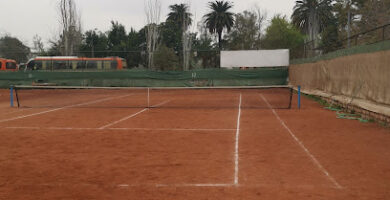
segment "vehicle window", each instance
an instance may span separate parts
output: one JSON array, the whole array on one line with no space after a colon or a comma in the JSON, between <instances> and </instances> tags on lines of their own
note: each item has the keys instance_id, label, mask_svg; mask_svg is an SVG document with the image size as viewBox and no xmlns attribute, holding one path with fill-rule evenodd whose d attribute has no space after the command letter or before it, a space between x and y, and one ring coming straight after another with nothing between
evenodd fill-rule
<instances>
[{"instance_id":1,"label":"vehicle window","mask_svg":"<svg viewBox=\"0 0 390 200\"><path fill-rule=\"evenodd\" d=\"M97 61L87 61L87 69L97 69Z\"/></svg>"},{"instance_id":2,"label":"vehicle window","mask_svg":"<svg viewBox=\"0 0 390 200\"><path fill-rule=\"evenodd\" d=\"M122 59L123 70L124 69L128 68L127 67L127 61L124 59Z\"/></svg>"},{"instance_id":3,"label":"vehicle window","mask_svg":"<svg viewBox=\"0 0 390 200\"><path fill-rule=\"evenodd\" d=\"M111 69L111 65L112 61L106 61L102 62L104 63L104 69L106 70L110 70Z\"/></svg>"},{"instance_id":4,"label":"vehicle window","mask_svg":"<svg viewBox=\"0 0 390 200\"><path fill-rule=\"evenodd\" d=\"M98 70L102 70L103 68L103 62L101 61L97 61L97 68Z\"/></svg>"},{"instance_id":5,"label":"vehicle window","mask_svg":"<svg viewBox=\"0 0 390 200\"><path fill-rule=\"evenodd\" d=\"M111 62L111 69L116 70L114 69L118 69L118 62L115 60Z\"/></svg>"},{"instance_id":6,"label":"vehicle window","mask_svg":"<svg viewBox=\"0 0 390 200\"><path fill-rule=\"evenodd\" d=\"M3 66L3 63L0 59L0 70L1 70Z\"/></svg>"},{"instance_id":7,"label":"vehicle window","mask_svg":"<svg viewBox=\"0 0 390 200\"><path fill-rule=\"evenodd\" d=\"M6 69L16 69L17 67L16 63L12 62L7 62L6 65Z\"/></svg>"},{"instance_id":8,"label":"vehicle window","mask_svg":"<svg viewBox=\"0 0 390 200\"><path fill-rule=\"evenodd\" d=\"M53 62L53 70L63 70L70 69L68 61L64 60L56 60L54 61Z\"/></svg>"},{"instance_id":9,"label":"vehicle window","mask_svg":"<svg viewBox=\"0 0 390 200\"><path fill-rule=\"evenodd\" d=\"M40 60L36 61L38 60L34 61L32 66L32 70L42 70L42 61L38 61Z\"/></svg>"},{"instance_id":10,"label":"vehicle window","mask_svg":"<svg viewBox=\"0 0 390 200\"><path fill-rule=\"evenodd\" d=\"M42 70L51 70L52 66L52 64L51 60L45 60L47 61L42 61Z\"/></svg>"},{"instance_id":11,"label":"vehicle window","mask_svg":"<svg viewBox=\"0 0 390 200\"><path fill-rule=\"evenodd\" d=\"M77 69L81 70L82 69L86 69L86 61L80 60L78 61L77 62Z\"/></svg>"},{"instance_id":12,"label":"vehicle window","mask_svg":"<svg viewBox=\"0 0 390 200\"><path fill-rule=\"evenodd\" d=\"M27 70L34 70L35 61L33 60L27 63Z\"/></svg>"},{"instance_id":13,"label":"vehicle window","mask_svg":"<svg viewBox=\"0 0 390 200\"><path fill-rule=\"evenodd\" d=\"M70 68L73 70L77 70L78 61L70 61Z\"/></svg>"}]
</instances>

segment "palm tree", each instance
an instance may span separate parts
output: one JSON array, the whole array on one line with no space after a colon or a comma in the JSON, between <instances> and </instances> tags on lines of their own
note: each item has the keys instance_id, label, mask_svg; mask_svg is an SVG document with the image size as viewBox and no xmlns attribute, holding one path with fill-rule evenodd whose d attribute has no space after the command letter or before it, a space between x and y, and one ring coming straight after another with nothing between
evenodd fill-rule
<instances>
[{"instance_id":1,"label":"palm tree","mask_svg":"<svg viewBox=\"0 0 390 200\"><path fill-rule=\"evenodd\" d=\"M192 14L188 12L189 8L188 5L184 4L173 4L175 5L170 5L169 8L171 11L168 15L167 21L171 21L176 23L182 29L184 33L192 23Z\"/></svg>"},{"instance_id":2,"label":"palm tree","mask_svg":"<svg viewBox=\"0 0 390 200\"><path fill-rule=\"evenodd\" d=\"M309 36L309 41L314 41L319 34L327 25L329 21L332 17L332 0L297 0L294 9L292 16L292 23L298 27L303 32Z\"/></svg>"},{"instance_id":3,"label":"palm tree","mask_svg":"<svg viewBox=\"0 0 390 200\"><path fill-rule=\"evenodd\" d=\"M234 24L234 13L228 11L233 7L232 3L227 2L223 1L216 1L214 2L209 2L209 7L212 11L204 16L206 26L210 33L215 34L213 33L217 33L218 35L219 48L221 49L222 45L222 34L224 29L226 28L229 33Z\"/></svg>"}]
</instances>

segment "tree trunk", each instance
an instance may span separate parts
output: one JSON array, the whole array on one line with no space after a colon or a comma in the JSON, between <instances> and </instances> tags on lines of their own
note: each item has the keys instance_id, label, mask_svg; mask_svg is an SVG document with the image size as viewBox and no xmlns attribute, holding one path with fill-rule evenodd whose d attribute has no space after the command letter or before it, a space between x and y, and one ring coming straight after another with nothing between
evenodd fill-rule
<instances>
[{"instance_id":1,"label":"tree trunk","mask_svg":"<svg viewBox=\"0 0 390 200\"><path fill-rule=\"evenodd\" d=\"M219 31L218 34L219 49L220 50L222 50L222 31Z\"/></svg>"}]
</instances>

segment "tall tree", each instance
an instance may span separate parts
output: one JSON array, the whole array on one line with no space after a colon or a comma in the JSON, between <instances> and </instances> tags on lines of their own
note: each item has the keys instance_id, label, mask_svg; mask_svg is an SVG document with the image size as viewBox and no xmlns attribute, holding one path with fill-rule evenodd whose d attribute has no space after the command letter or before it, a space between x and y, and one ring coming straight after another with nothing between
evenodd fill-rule
<instances>
[{"instance_id":1,"label":"tall tree","mask_svg":"<svg viewBox=\"0 0 390 200\"><path fill-rule=\"evenodd\" d=\"M33 46L34 46L33 50L36 52L33 52L39 55L44 55L45 53L44 45L42 41L42 39L39 35L35 35L33 38Z\"/></svg>"},{"instance_id":2,"label":"tall tree","mask_svg":"<svg viewBox=\"0 0 390 200\"><path fill-rule=\"evenodd\" d=\"M30 48L25 45L18 39L14 37L9 36L5 36L0 38L0 57L2 57L15 60L18 62L26 62L30 53Z\"/></svg>"},{"instance_id":3,"label":"tall tree","mask_svg":"<svg viewBox=\"0 0 390 200\"><path fill-rule=\"evenodd\" d=\"M292 16L292 23L298 27L301 31L309 36L309 41L313 41L317 39L321 31L324 29L332 15L332 0L297 0ZM315 48L315 43L314 46Z\"/></svg>"},{"instance_id":4,"label":"tall tree","mask_svg":"<svg viewBox=\"0 0 390 200\"><path fill-rule=\"evenodd\" d=\"M209 2L209 7L211 10L209 13L204 16L205 20L206 27L210 30L208 31L213 34L216 33L218 34L218 38L219 48L222 49L222 38L223 30L226 29L229 33L234 24L234 14L230 11L233 7L232 3L227 2L223 1L216 1L214 2Z\"/></svg>"},{"instance_id":5,"label":"tall tree","mask_svg":"<svg viewBox=\"0 0 390 200\"><path fill-rule=\"evenodd\" d=\"M116 49L126 45L127 35L126 30L124 26L118 22L111 21L111 28L108 33L108 35L109 45L111 49Z\"/></svg>"},{"instance_id":6,"label":"tall tree","mask_svg":"<svg viewBox=\"0 0 390 200\"><path fill-rule=\"evenodd\" d=\"M189 64L192 40L191 34L188 32L188 28L192 23L192 15L193 14L189 13L189 9L188 5L184 4L175 4L168 7L172 11L168 14L167 23L172 22L178 26L178 30L180 30L181 36L182 49L181 53L182 57L183 70L189 70Z\"/></svg>"},{"instance_id":7,"label":"tall tree","mask_svg":"<svg viewBox=\"0 0 390 200\"><path fill-rule=\"evenodd\" d=\"M161 4L160 0L146 0L145 3L145 11L147 22L145 34L146 34L146 44L148 55L148 68L153 70L154 66L154 52L157 50L158 46L158 42L160 34L159 26L160 22L161 14Z\"/></svg>"},{"instance_id":8,"label":"tall tree","mask_svg":"<svg viewBox=\"0 0 390 200\"><path fill-rule=\"evenodd\" d=\"M170 12L168 15L167 21L171 21L176 23L177 24L179 28L183 30L183 32L187 30L190 25L191 27L192 21L192 15L193 14L189 13L189 9L188 5L184 4L175 4L169 6Z\"/></svg>"},{"instance_id":9,"label":"tall tree","mask_svg":"<svg viewBox=\"0 0 390 200\"><path fill-rule=\"evenodd\" d=\"M353 34L359 32L358 27L357 25L361 18L361 10L366 0L336 0L336 1L333 7L333 11L335 15L337 26L338 24L338 34L340 38L341 39L345 39L343 38L349 37ZM348 47L350 42L348 40Z\"/></svg>"},{"instance_id":10,"label":"tall tree","mask_svg":"<svg viewBox=\"0 0 390 200\"><path fill-rule=\"evenodd\" d=\"M80 49L84 56L97 57L103 57L107 56L107 55L106 51L109 49L108 44L108 39L105 33L96 30L90 30L84 33L84 39Z\"/></svg>"},{"instance_id":11,"label":"tall tree","mask_svg":"<svg viewBox=\"0 0 390 200\"><path fill-rule=\"evenodd\" d=\"M61 44L58 46L62 46L61 51L62 49L62 55L67 56L74 55L74 51L79 48L80 43L81 45L82 38L81 17L77 10L74 0L59 0L58 6L61 28L60 40Z\"/></svg>"},{"instance_id":12,"label":"tall tree","mask_svg":"<svg viewBox=\"0 0 390 200\"><path fill-rule=\"evenodd\" d=\"M366 0L364 4L364 6L361 10L361 19L359 25L361 31L365 31L376 27L390 23L390 0Z\"/></svg>"},{"instance_id":13,"label":"tall tree","mask_svg":"<svg viewBox=\"0 0 390 200\"><path fill-rule=\"evenodd\" d=\"M142 29L138 32L132 28L131 29L128 35L127 50L129 51L127 54L127 63L129 68L139 67L143 67L146 66L144 57L142 55L141 51L145 49L146 40L145 35L145 29Z\"/></svg>"},{"instance_id":14,"label":"tall tree","mask_svg":"<svg viewBox=\"0 0 390 200\"><path fill-rule=\"evenodd\" d=\"M229 42L228 43L229 49L234 50L249 50L256 49L260 48L260 41L261 31L257 13L249 11L245 11L235 15L235 23L230 34L227 37Z\"/></svg>"},{"instance_id":15,"label":"tall tree","mask_svg":"<svg viewBox=\"0 0 390 200\"><path fill-rule=\"evenodd\" d=\"M304 42L304 35L292 24L288 22L285 16L275 15L271 21L271 23L266 30L265 37L263 42L264 48L269 49L290 49L291 55L292 58L296 58L301 57L303 52L301 48Z\"/></svg>"},{"instance_id":16,"label":"tall tree","mask_svg":"<svg viewBox=\"0 0 390 200\"><path fill-rule=\"evenodd\" d=\"M339 25L338 19L335 17L333 17L329 22L325 29L322 31L321 36L321 51L322 49L323 53L326 53L340 49L341 46L342 48L342 43L340 39L339 33L340 33L338 29Z\"/></svg>"}]
</instances>

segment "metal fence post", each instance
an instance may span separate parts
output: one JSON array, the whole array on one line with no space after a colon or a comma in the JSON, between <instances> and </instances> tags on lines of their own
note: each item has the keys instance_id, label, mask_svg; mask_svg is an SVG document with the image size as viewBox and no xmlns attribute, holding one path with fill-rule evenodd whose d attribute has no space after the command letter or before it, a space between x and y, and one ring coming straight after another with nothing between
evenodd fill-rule
<instances>
[{"instance_id":1,"label":"metal fence post","mask_svg":"<svg viewBox=\"0 0 390 200\"><path fill-rule=\"evenodd\" d=\"M301 109L301 86L298 86L298 109Z\"/></svg>"},{"instance_id":2,"label":"metal fence post","mask_svg":"<svg viewBox=\"0 0 390 200\"><path fill-rule=\"evenodd\" d=\"M12 84L10 87L10 107L14 107L14 94L13 96L14 87Z\"/></svg>"}]
</instances>

